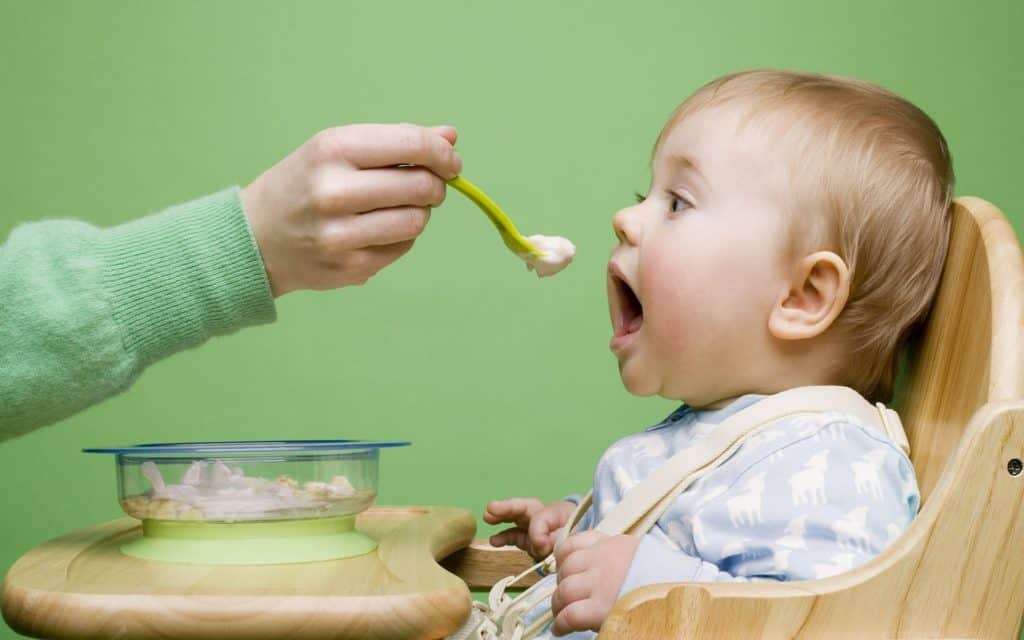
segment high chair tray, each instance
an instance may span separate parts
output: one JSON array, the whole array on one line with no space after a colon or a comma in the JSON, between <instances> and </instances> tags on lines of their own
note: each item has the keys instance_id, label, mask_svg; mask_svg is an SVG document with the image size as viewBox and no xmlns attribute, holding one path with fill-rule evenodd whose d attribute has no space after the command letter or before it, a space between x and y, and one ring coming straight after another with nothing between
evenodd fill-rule
<instances>
[{"instance_id":1,"label":"high chair tray","mask_svg":"<svg viewBox=\"0 0 1024 640\"><path fill-rule=\"evenodd\" d=\"M119 546L141 535L141 525L136 519L123 518L73 532L35 548L18 560L8 573L3 586L2 616L15 631L38 638L269 638L365 639L442 638L458 628L467 617L471 602L466 584L435 562L472 541L476 522L468 510L445 507L377 507L358 515L355 528L379 542L376 551L357 557L323 562L250 566L194 565L139 560L120 553Z\"/></svg>"}]
</instances>

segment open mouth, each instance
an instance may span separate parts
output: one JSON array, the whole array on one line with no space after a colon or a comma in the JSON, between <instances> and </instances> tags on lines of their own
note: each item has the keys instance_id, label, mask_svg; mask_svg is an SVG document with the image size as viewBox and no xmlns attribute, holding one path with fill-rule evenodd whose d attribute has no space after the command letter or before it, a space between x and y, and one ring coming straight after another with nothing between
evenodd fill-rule
<instances>
[{"instance_id":1,"label":"open mouth","mask_svg":"<svg viewBox=\"0 0 1024 640\"><path fill-rule=\"evenodd\" d=\"M642 304L630 285L612 269L609 274L611 279L613 296L612 305L613 327L615 337L625 336L634 333L640 329L643 323L643 308Z\"/></svg>"}]
</instances>

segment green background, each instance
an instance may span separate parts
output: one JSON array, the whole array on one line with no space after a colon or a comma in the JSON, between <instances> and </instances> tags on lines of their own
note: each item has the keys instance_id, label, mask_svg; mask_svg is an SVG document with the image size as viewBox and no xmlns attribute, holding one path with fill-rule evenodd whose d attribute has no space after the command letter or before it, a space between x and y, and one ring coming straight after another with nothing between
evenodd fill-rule
<instances>
[{"instance_id":1,"label":"green background","mask_svg":"<svg viewBox=\"0 0 1024 640\"><path fill-rule=\"evenodd\" d=\"M361 121L457 125L465 175L498 199L524 232L566 235L578 245L578 259L560 276L539 281L505 250L485 218L460 195L452 193L410 255L361 288L289 295L278 302L279 322L221 338L152 366L129 393L0 447L0 573L30 548L56 535L118 515L112 460L78 453L85 445L202 439L352 438L412 440L413 447L383 453L381 504L454 504L480 513L488 498L533 494L547 500L587 488L595 460L612 441L662 418L675 403L632 397L623 389L607 345L610 333L604 289L605 260L613 244L610 216L647 185L651 144L671 109L698 86L728 71L767 66L853 75L882 84L913 100L935 118L951 143L960 194L981 195L1005 209L1020 234L1024 217L1021 113L1024 108L1024 5L1018 0L979 3L872 0L853 2L466 2L3 2L0 28L0 239L19 223L57 215L111 225L234 184L245 184L323 127Z\"/></svg>"}]
</instances>

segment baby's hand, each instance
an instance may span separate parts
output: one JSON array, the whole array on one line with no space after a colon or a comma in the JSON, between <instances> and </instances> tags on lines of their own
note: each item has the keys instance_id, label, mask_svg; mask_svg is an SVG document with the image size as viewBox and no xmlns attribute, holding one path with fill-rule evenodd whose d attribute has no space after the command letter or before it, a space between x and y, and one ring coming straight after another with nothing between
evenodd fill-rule
<instances>
[{"instance_id":1,"label":"baby's hand","mask_svg":"<svg viewBox=\"0 0 1024 640\"><path fill-rule=\"evenodd\" d=\"M551 632L558 637L574 631L592 630L598 631L613 607L639 544L639 538L626 535L611 536L595 531L587 531L570 537L555 551L557 567L558 585L552 597L552 611L555 616Z\"/></svg>"},{"instance_id":2,"label":"baby's hand","mask_svg":"<svg viewBox=\"0 0 1024 640\"><path fill-rule=\"evenodd\" d=\"M542 559L551 553L559 529L564 526L576 508L575 504L562 500L545 505L537 498L511 498L511 499L492 501L488 504L483 517L488 524L496 524L504 522L514 523L516 526L490 537L490 544L497 547L508 545L514 545L527 552L536 559Z\"/></svg>"},{"instance_id":3,"label":"baby's hand","mask_svg":"<svg viewBox=\"0 0 1024 640\"><path fill-rule=\"evenodd\" d=\"M262 258L275 297L296 289L328 289L361 283L408 251L428 220L431 208L440 205L446 194L446 181L461 172L461 161L453 147L458 133L451 127L426 128L409 124L395 125L362 124L323 130L242 190L242 202Z\"/></svg>"}]
</instances>

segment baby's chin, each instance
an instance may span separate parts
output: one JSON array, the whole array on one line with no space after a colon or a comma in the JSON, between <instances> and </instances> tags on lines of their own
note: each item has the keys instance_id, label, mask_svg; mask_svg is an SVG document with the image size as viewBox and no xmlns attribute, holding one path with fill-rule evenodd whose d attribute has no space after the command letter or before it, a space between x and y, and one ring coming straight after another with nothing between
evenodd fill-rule
<instances>
[{"instance_id":1,"label":"baby's chin","mask_svg":"<svg viewBox=\"0 0 1024 640\"><path fill-rule=\"evenodd\" d=\"M624 364L620 361L619 366L620 377L626 390L633 395L644 397L652 396L658 394L660 390L660 386L655 377L634 362L628 362Z\"/></svg>"},{"instance_id":2,"label":"baby's chin","mask_svg":"<svg viewBox=\"0 0 1024 640\"><path fill-rule=\"evenodd\" d=\"M619 366L620 377L626 390L631 394L640 397L658 396L667 399L682 402L687 402L687 395L694 395L691 391L672 387L649 371L639 366L634 362L627 362L624 366L620 361Z\"/></svg>"}]
</instances>

